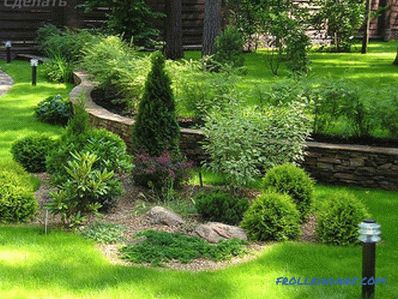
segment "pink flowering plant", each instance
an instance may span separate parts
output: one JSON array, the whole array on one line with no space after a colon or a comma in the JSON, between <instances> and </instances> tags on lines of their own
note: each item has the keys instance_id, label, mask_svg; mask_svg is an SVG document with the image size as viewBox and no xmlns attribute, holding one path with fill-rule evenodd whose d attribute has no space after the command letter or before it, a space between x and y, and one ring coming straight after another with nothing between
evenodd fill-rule
<instances>
[{"instance_id":1,"label":"pink flowering plant","mask_svg":"<svg viewBox=\"0 0 398 299\"><path fill-rule=\"evenodd\" d=\"M177 188L181 186L181 184L189 178L189 174L192 167L192 163L178 159L174 159L170 153L166 151L156 158L145 153L136 155L135 160L135 165L133 173L133 177L136 184L142 186L150 188L157 192L161 192L168 188Z\"/></svg>"}]
</instances>

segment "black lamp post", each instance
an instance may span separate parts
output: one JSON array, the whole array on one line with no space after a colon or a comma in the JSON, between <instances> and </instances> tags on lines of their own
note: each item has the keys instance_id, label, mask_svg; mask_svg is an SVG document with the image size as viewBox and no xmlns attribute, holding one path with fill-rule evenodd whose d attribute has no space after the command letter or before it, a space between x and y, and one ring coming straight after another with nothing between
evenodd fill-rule
<instances>
[{"instance_id":1,"label":"black lamp post","mask_svg":"<svg viewBox=\"0 0 398 299\"><path fill-rule=\"evenodd\" d=\"M31 59L30 61L32 69L32 86L36 86L37 82L37 72L38 60L36 59Z\"/></svg>"},{"instance_id":2,"label":"black lamp post","mask_svg":"<svg viewBox=\"0 0 398 299\"><path fill-rule=\"evenodd\" d=\"M360 235L359 239L363 244L363 251L362 274L362 278L366 277L367 282L371 278L375 279L376 261L376 244L381 240L380 235L380 225L376 223L374 219L369 219L364 221L359 225L360 229L359 231ZM371 299L375 298L375 284L370 285L366 282L362 287L362 299Z\"/></svg>"},{"instance_id":3,"label":"black lamp post","mask_svg":"<svg viewBox=\"0 0 398 299\"><path fill-rule=\"evenodd\" d=\"M11 62L11 51L12 45L11 41L7 41L5 42L6 54L6 62L9 63Z\"/></svg>"}]
</instances>

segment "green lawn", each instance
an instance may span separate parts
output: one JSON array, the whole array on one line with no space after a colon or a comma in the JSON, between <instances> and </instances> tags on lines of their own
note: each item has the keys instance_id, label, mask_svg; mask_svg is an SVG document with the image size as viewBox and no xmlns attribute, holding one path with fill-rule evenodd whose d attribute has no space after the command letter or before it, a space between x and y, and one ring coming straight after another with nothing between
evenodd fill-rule
<instances>
[{"instance_id":1,"label":"green lawn","mask_svg":"<svg viewBox=\"0 0 398 299\"><path fill-rule=\"evenodd\" d=\"M12 89L5 95L0 98L0 162L2 165L11 163L10 147L15 140L33 133L44 133L54 137L59 134L63 128L45 124L36 120L34 116L34 108L39 102L47 97L59 94L66 98L72 86L61 84L54 84L46 82L41 73L39 71L38 84L36 87L31 86L31 82L30 63L21 61L14 61L10 64L3 63L5 62L0 60L0 69L11 75L15 83Z\"/></svg>"},{"instance_id":2,"label":"green lawn","mask_svg":"<svg viewBox=\"0 0 398 299\"><path fill-rule=\"evenodd\" d=\"M360 293L360 286L318 286L284 287L275 285L276 278L282 276L311 277L359 277L361 273L361 247L339 247L297 242L290 242L270 244L256 260L223 270L194 273L178 271L112 265L91 242L71 233L51 230L48 236L43 235L41 228L25 225L16 226L2 225L0 229L0 298L148 298L215 298L219 299L246 298L357 298ZM42 98L59 93L65 96L71 87L69 86L46 83L40 75L38 87L30 87L30 65L25 62L14 62L9 66L0 61L0 67L13 76L16 83L12 90L5 96L0 98L0 157L2 165L12 163L9 149L13 141L34 132L40 132L56 136L61 132L61 128L38 123L33 116L33 108ZM378 298L397 298L398 286L395 266L398 262L398 218L396 214L398 207L398 192L358 189L351 188L350 190L363 200L375 218L382 224L383 242L378 248L378 276L387 278L387 285L377 286ZM345 74L354 80L356 76L360 76L362 81L371 75L384 84L394 81L397 76L387 62L394 56L379 51L378 44L372 44L372 53L366 57L355 54L340 54L358 58L357 65L351 57L347 63L342 58L332 62L330 54L311 54L319 59L314 62L314 75L318 63L341 64L341 69L346 69ZM263 54L249 54L247 59L249 70L247 80L263 82L274 80L271 76L260 79L261 74L250 71L251 66L258 68L258 72L267 72L255 57L261 58ZM317 186L317 193L334 192L337 187ZM374 63L379 65L374 74L369 70L374 68ZM366 61L371 59L371 66L365 67ZM351 62L354 68L349 70L348 66ZM391 51L396 45L390 42ZM355 73L366 68L367 72Z\"/></svg>"},{"instance_id":3,"label":"green lawn","mask_svg":"<svg viewBox=\"0 0 398 299\"><path fill-rule=\"evenodd\" d=\"M0 298L190 298L215 298L219 299L246 298L356 298L360 292L360 286L318 286L284 287L275 285L276 278L281 276L334 277L359 277L361 273L361 247L338 247L295 242L288 242L269 245L257 260L216 272L189 273L162 269L148 269L140 267L117 266L109 263L95 247L94 244L70 233L51 231L48 236L44 236L40 228L25 226L1 226L0 231ZM398 193L359 189L349 189L365 202L371 212L382 225L383 243L378 246L378 257L377 276L387 278L387 284L377 287L378 298L397 298L398 286L395 266L398 262L397 248L398 244L398 219L395 212L398 208ZM336 188L328 187L318 187L317 192L333 192Z\"/></svg>"}]
</instances>

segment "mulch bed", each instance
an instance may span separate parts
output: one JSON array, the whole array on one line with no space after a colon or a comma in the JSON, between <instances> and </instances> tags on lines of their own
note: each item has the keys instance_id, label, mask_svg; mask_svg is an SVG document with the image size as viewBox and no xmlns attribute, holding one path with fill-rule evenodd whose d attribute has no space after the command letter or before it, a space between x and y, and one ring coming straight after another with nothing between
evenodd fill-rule
<instances>
[{"instance_id":1,"label":"mulch bed","mask_svg":"<svg viewBox=\"0 0 398 299\"><path fill-rule=\"evenodd\" d=\"M133 185L129 178L124 178L123 181L125 191L114 208L109 213L105 214L99 219L91 220L95 221L99 220L124 226L126 230L124 237L128 242L134 239L135 234L141 231L150 229L174 233L178 232L192 235L194 227L199 223L197 217L185 217L186 223L182 226L155 225L149 221L145 214L137 213L145 197L146 190ZM215 270L220 269L250 261L256 258L268 248L271 243L250 243L247 248L248 253L240 257L235 257L228 261L218 262L202 259L198 259L186 264L175 262L171 262L164 265L165 267L178 270L195 271ZM37 216L33 223L43 225L45 216L45 205L49 199L48 193L54 190L50 187L49 176L46 174L38 174L41 181L40 187L35 194L39 202L39 211ZM97 246L108 259L111 263L119 265L135 265L121 259L119 255L118 250L121 245L108 245L98 244ZM299 240L314 243L315 217L311 216L308 222L302 225L303 234ZM49 228L58 228L62 226L60 218L49 215ZM252 199L259 195L258 191L250 190L245 190L245 195ZM199 187L187 187L186 192L197 192Z\"/></svg>"}]
</instances>

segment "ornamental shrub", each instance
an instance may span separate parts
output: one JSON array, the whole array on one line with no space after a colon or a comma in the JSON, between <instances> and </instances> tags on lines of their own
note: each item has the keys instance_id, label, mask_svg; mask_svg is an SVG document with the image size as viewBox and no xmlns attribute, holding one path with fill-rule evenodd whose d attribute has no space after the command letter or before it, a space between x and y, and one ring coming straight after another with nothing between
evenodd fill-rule
<instances>
[{"instance_id":1,"label":"ornamental shrub","mask_svg":"<svg viewBox=\"0 0 398 299\"><path fill-rule=\"evenodd\" d=\"M192 163L174 159L168 151L157 157L150 156L147 154L140 154L136 155L134 162L133 177L135 184L152 189L154 191L160 196L167 188L178 188L182 183L188 179L190 170L192 166Z\"/></svg>"},{"instance_id":2,"label":"ornamental shrub","mask_svg":"<svg viewBox=\"0 0 398 299\"><path fill-rule=\"evenodd\" d=\"M0 223L7 223L24 222L33 218L37 210L38 206L37 200L35 199L32 188L29 188L29 183L21 176L11 171L1 170L0 173Z\"/></svg>"},{"instance_id":3,"label":"ornamental shrub","mask_svg":"<svg viewBox=\"0 0 398 299\"><path fill-rule=\"evenodd\" d=\"M276 167L269 170L263 180L263 187L265 190L270 189L280 193L284 193L290 196L296 205L299 212L301 221L305 221L311 208L313 200L314 183L307 173L302 169L290 163L287 163Z\"/></svg>"},{"instance_id":4,"label":"ornamental shrub","mask_svg":"<svg viewBox=\"0 0 398 299\"><path fill-rule=\"evenodd\" d=\"M354 37L357 35L358 31L363 24L365 9L364 1L360 0L342 0L338 1L334 0L317 0L313 3L320 7L320 8L314 19L316 25L322 30L324 29L324 25L327 24L327 32L329 37L331 37L334 50L338 52L349 52L353 43L355 42Z\"/></svg>"},{"instance_id":5,"label":"ornamental shrub","mask_svg":"<svg viewBox=\"0 0 398 299\"><path fill-rule=\"evenodd\" d=\"M234 105L223 111L214 111L208 116L203 130L206 137L204 148L210 157L210 162L205 166L215 172L224 174L229 185L233 187L246 186L254 182L261 175L262 171L266 171L274 166L289 162L298 162L302 161L304 154L305 141L310 133L310 122L301 103L294 102L284 107L267 107L263 109L249 108L243 109Z\"/></svg>"},{"instance_id":6,"label":"ornamental shrub","mask_svg":"<svg viewBox=\"0 0 398 299\"><path fill-rule=\"evenodd\" d=\"M233 26L229 26L215 39L215 53L212 59L217 63L221 65L230 65L234 67L241 67L244 65L243 50L243 41L241 33Z\"/></svg>"},{"instance_id":7,"label":"ornamental shrub","mask_svg":"<svg viewBox=\"0 0 398 299\"><path fill-rule=\"evenodd\" d=\"M357 199L353 194L343 191L326 194L318 199L323 203L317 214L316 234L320 241L324 243L343 246L357 243L359 235L358 231L359 229L358 225L364 220L369 217L367 210L363 203Z\"/></svg>"},{"instance_id":8,"label":"ornamental shrub","mask_svg":"<svg viewBox=\"0 0 398 299\"><path fill-rule=\"evenodd\" d=\"M171 87L171 81L165 70L165 58L160 52L156 52L152 58L152 68L145 84L145 90L143 98L140 103L138 113L135 124L133 128L133 145L136 153L145 153L151 156L160 156L166 151L170 153L175 157L179 156L179 142L180 130L176 118L175 106L173 93Z\"/></svg>"},{"instance_id":9,"label":"ornamental shrub","mask_svg":"<svg viewBox=\"0 0 398 299\"><path fill-rule=\"evenodd\" d=\"M39 103L35 110L35 114L38 120L52 124L66 125L71 117L73 113L72 104L68 101L63 99L60 95L53 96L47 98Z\"/></svg>"},{"instance_id":10,"label":"ornamental shrub","mask_svg":"<svg viewBox=\"0 0 398 299\"><path fill-rule=\"evenodd\" d=\"M295 239L299 234L300 230L299 217L299 213L290 196L285 194L281 194L270 192L258 197L252 204L244 215L243 221L241 223L241 227L245 229L252 240L263 241L281 241Z\"/></svg>"},{"instance_id":11,"label":"ornamental shrub","mask_svg":"<svg viewBox=\"0 0 398 299\"><path fill-rule=\"evenodd\" d=\"M105 170L112 171L118 174L126 173L131 170L132 166L130 157L127 153L127 149L123 140L118 136L104 129L92 129L80 135L63 135L59 144L49 155L46 162L48 172L52 175L52 179L54 183L58 184L63 182L67 174L64 167L69 160L70 162L73 158L72 152L88 152L97 156L94 166L95 170Z\"/></svg>"},{"instance_id":12,"label":"ornamental shrub","mask_svg":"<svg viewBox=\"0 0 398 299\"><path fill-rule=\"evenodd\" d=\"M54 149L56 142L50 138L46 136L42 135L31 135L18 140L12 145L11 150L14 160L19 163L23 166L25 170L32 173L45 172L46 170L46 158L50 151Z\"/></svg>"},{"instance_id":13,"label":"ornamental shrub","mask_svg":"<svg viewBox=\"0 0 398 299\"><path fill-rule=\"evenodd\" d=\"M224 192L220 190L212 190L214 191L206 192L204 191L197 194L194 199L195 205L198 212L202 218L209 221L220 222L233 225L238 225L242 221L243 215L249 207L249 201L245 198L239 198L228 193Z\"/></svg>"},{"instance_id":14,"label":"ornamental shrub","mask_svg":"<svg viewBox=\"0 0 398 299\"><path fill-rule=\"evenodd\" d=\"M115 203L116 197L121 194L121 182L115 178L115 173L106 169L102 170L95 169L94 166L98 159L97 155L87 152L81 154L77 153L72 153L73 160L67 162L65 169L67 174L66 179L59 187L57 191L50 193L51 200L47 206L50 212L55 215L59 215L65 226L71 228L86 221L87 217L101 209L107 209Z\"/></svg>"},{"instance_id":15,"label":"ornamental shrub","mask_svg":"<svg viewBox=\"0 0 398 299\"><path fill-rule=\"evenodd\" d=\"M45 75L48 80L52 82L67 83L71 83L73 80L73 65L70 63L63 57L58 54L54 54L53 57L44 63L42 68Z\"/></svg>"}]
</instances>

